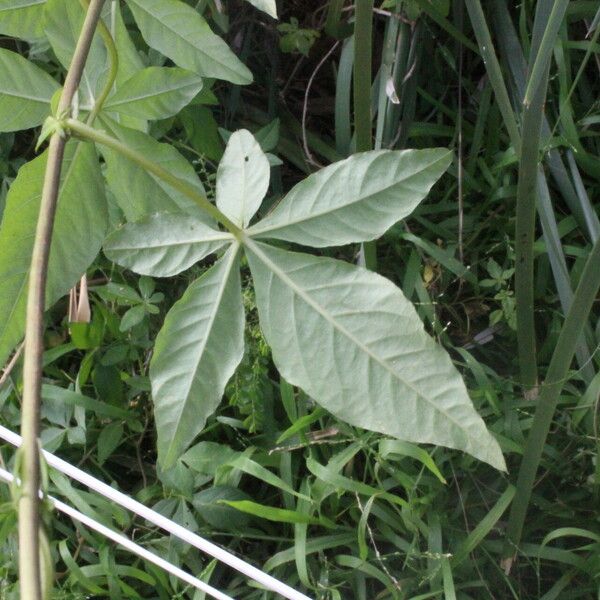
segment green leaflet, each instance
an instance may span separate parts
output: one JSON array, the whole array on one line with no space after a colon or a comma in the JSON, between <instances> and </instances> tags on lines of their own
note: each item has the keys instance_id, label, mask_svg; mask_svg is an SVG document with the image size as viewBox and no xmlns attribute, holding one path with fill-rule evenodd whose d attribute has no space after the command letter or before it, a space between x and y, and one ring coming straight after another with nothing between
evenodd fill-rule
<instances>
[{"instance_id":1,"label":"green leaflet","mask_svg":"<svg viewBox=\"0 0 600 600\"><path fill-rule=\"evenodd\" d=\"M141 119L150 120L164 119L175 115L195 97L202 88L202 79L193 72L178 68L156 67L149 67L138 72L122 84L119 88L106 102L104 109L109 112L114 112Z\"/></svg>"},{"instance_id":2,"label":"green leaflet","mask_svg":"<svg viewBox=\"0 0 600 600\"><path fill-rule=\"evenodd\" d=\"M252 74L243 63L239 60L222 39L213 33L205 19L194 9L180 0L126 0L141 32L148 45L164 54L179 66L192 71L202 76L226 80L238 84L247 84L252 82Z\"/></svg>"},{"instance_id":3,"label":"green leaflet","mask_svg":"<svg viewBox=\"0 0 600 600\"><path fill-rule=\"evenodd\" d=\"M106 174L107 182L128 221L136 221L156 212L178 212L185 211L204 223L210 223L211 219L189 198L149 173L132 161L105 147L100 147L107 166ZM143 152L147 158L159 164L176 176L198 189L204 195L204 189L193 168L173 146L157 142L154 138L144 133L118 125L115 121L103 116L101 122L111 135L116 137L134 149Z\"/></svg>"},{"instance_id":4,"label":"green leaflet","mask_svg":"<svg viewBox=\"0 0 600 600\"><path fill-rule=\"evenodd\" d=\"M47 73L18 54L4 49L0 49L0 71L2 75L2 83L0 87L0 131L7 132L35 127L41 124L50 112L50 100L59 86Z\"/></svg>"},{"instance_id":5,"label":"green leaflet","mask_svg":"<svg viewBox=\"0 0 600 600\"><path fill-rule=\"evenodd\" d=\"M219 209L235 223L241 227L247 227L251 219L260 206L269 186L270 170L269 162L258 143L249 131L241 130L232 134L229 138L225 152L218 167L216 193L216 202Z\"/></svg>"},{"instance_id":6,"label":"green leaflet","mask_svg":"<svg viewBox=\"0 0 600 600\"><path fill-rule=\"evenodd\" d=\"M173 276L188 268L211 253L215 252L234 239L231 234L213 229L185 214L156 213L134 223L129 223L112 233L107 239L104 246L104 252L109 259L140 274L161 277Z\"/></svg>"},{"instance_id":7,"label":"green leaflet","mask_svg":"<svg viewBox=\"0 0 600 600\"><path fill-rule=\"evenodd\" d=\"M107 213L103 182L97 157L93 145L72 141L68 144L62 171L61 188L50 255L46 299L47 306L55 302L73 286L98 254L105 235L107 224ZM46 152L21 168L9 191L0 231L0 345L0 364L4 364L11 351L21 338L24 332L27 281L46 162Z\"/></svg>"},{"instance_id":8,"label":"green leaflet","mask_svg":"<svg viewBox=\"0 0 600 600\"><path fill-rule=\"evenodd\" d=\"M69 67L82 26L85 14L83 9L78 0L47 0L45 7L45 31L54 52L65 69ZM79 108L83 110L90 110L101 88L107 72L107 57L106 50L97 32L94 37L79 88Z\"/></svg>"},{"instance_id":9,"label":"green leaflet","mask_svg":"<svg viewBox=\"0 0 600 600\"><path fill-rule=\"evenodd\" d=\"M474 409L462 380L446 352L426 334L413 306L391 282L372 272L335 260L290 252L248 241L246 250L254 281L261 328L271 348L277 368L287 381L302 388L330 412L351 424L409 441L442 445L462 450L504 471L505 463L499 447Z\"/></svg>"},{"instance_id":10,"label":"green leaflet","mask_svg":"<svg viewBox=\"0 0 600 600\"><path fill-rule=\"evenodd\" d=\"M159 461L164 468L171 466L191 444L221 400L226 384L241 361L244 351L244 312L242 302L237 243L225 255L187 289L183 296L171 309L157 338L150 371L157 429Z\"/></svg>"},{"instance_id":11,"label":"green leaflet","mask_svg":"<svg viewBox=\"0 0 600 600\"><path fill-rule=\"evenodd\" d=\"M382 235L390 226L411 213L449 166L453 154L446 149L383 151L361 153L331 165L310 176L295 186L267 217L249 229L249 234L257 238L274 238L316 247L324 247L373 240Z\"/></svg>"},{"instance_id":12,"label":"green leaflet","mask_svg":"<svg viewBox=\"0 0 600 600\"><path fill-rule=\"evenodd\" d=\"M0 33L3 34L27 40L34 40L43 37L44 33L44 5L46 0L0 0Z\"/></svg>"},{"instance_id":13,"label":"green leaflet","mask_svg":"<svg viewBox=\"0 0 600 600\"><path fill-rule=\"evenodd\" d=\"M277 19L277 9L275 0L246 0L258 9L266 13L272 17Z\"/></svg>"}]
</instances>

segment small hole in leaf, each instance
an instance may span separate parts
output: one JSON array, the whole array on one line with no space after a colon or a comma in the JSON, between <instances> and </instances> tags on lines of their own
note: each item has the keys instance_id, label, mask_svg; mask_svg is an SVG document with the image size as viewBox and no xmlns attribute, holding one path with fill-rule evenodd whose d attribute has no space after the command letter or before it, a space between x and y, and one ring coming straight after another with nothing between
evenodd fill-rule
<instances>
[{"instance_id":1,"label":"small hole in leaf","mask_svg":"<svg viewBox=\"0 0 600 600\"><path fill-rule=\"evenodd\" d=\"M244 162L248 162L249 161L249 157L247 156L246 155L244 159L246 161Z\"/></svg>"}]
</instances>

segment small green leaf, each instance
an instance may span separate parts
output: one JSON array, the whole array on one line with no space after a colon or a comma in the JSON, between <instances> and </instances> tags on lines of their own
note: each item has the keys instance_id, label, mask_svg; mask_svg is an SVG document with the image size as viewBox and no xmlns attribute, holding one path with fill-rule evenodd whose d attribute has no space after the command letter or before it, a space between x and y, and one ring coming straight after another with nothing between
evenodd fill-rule
<instances>
[{"instance_id":1,"label":"small green leaf","mask_svg":"<svg viewBox=\"0 0 600 600\"><path fill-rule=\"evenodd\" d=\"M451 162L452 153L445 149L426 150L380 151L361 153L331 165L308 177L294 187L267 217L249 229L249 234L256 238L274 238L316 247L324 247L373 240L381 236L391 225L409 215L427 194L433 185L445 171Z\"/></svg>"},{"instance_id":2,"label":"small green leaf","mask_svg":"<svg viewBox=\"0 0 600 600\"><path fill-rule=\"evenodd\" d=\"M254 281L261 328L271 348L276 366L287 381L302 388L321 405L339 418L355 425L408 441L437 444L462 450L505 471L505 463L498 444L474 409L464 384L446 352L427 335L413 306L390 281L370 271L335 260L286 251L249 241L246 250Z\"/></svg>"},{"instance_id":3,"label":"small green leaf","mask_svg":"<svg viewBox=\"0 0 600 600\"><path fill-rule=\"evenodd\" d=\"M165 467L172 466L203 428L207 418L214 412L222 398L226 384L241 361L244 351L244 313L242 301L238 255L238 247L234 246L216 263L187 289L183 296L171 309L157 338L150 368L158 441L159 462Z\"/></svg>"},{"instance_id":4,"label":"small green leaf","mask_svg":"<svg viewBox=\"0 0 600 600\"><path fill-rule=\"evenodd\" d=\"M123 436L123 425L119 422L115 422L103 427L98 438L97 445L98 461L101 466L105 462L120 444Z\"/></svg>"},{"instance_id":5,"label":"small green leaf","mask_svg":"<svg viewBox=\"0 0 600 600\"><path fill-rule=\"evenodd\" d=\"M50 137L56 132L61 138L65 138L65 131L62 123L53 116L48 116L44 122L39 136L36 145L35 150L38 151L41 145Z\"/></svg>"},{"instance_id":6,"label":"small green leaf","mask_svg":"<svg viewBox=\"0 0 600 600\"><path fill-rule=\"evenodd\" d=\"M216 202L219 209L235 223L241 227L246 227L260 206L269 186L270 165L260 146L248 130L240 130L231 135L217 171Z\"/></svg>"},{"instance_id":7,"label":"small green leaf","mask_svg":"<svg viewBox=\"0 0 600 600\"><path fill-rule=\"evenodd\" d=\"M245 65L240 61L221 38L213 33L205 19L190 6L179 0L126 0L146 43L169 58L180 67L193 71L201 76L222 79L238 84L247 84L252 82L252 75Z\"/></svg>"},{"instance_id":8,"label":"small green leaf","mask_svg":"<svg viewBox=\"0 0 600 600\"><path fill-rule=\"evenodd\" d=\"M123 316L119 328L120 331L123 332L129 331L131 328L138 324L142 321L146 314L146 310L144 305L136 305L138 306L131 307Z\"/></svg>"},{"instance_id":9,"label":"small green leaf","mask_svg":"<svg viewBox=\"0 0 600 600\"><path fill-rule=\"evenodd\" d=\"M175 115L193 99L203 87L202 78L193 72L178 68L154 67L149 67L138 72L132 77L121 85L117 91L107 100L104 110L146 120L153 120L164 119Z\"/></svg>"},{"instance_id":10,"label":"small green leaf","mask_svg":"<svg viewBox=\"0 0 600 600\"><path fill-rule=\"evenodd\" d=\"M50 113L50 102L53 95L60 86L44 71L17 53L0 48L0 71L2 75L2 83L0 87L0 131L7 132L31 128L40 125Z\"/></svg>"},{"instance_id":11,"label":"small green leaf","mask_svg":"<svg viewBox=\"0 0 600 600\"><path fill-rule=\"evenodd\" d=\"M234 239L231 234L213 229L203 223L183 214L165 213L157 213L134 223L129 223L112 233L107 239L104 246L104 252L109 259L140 274L162 277L173 276L185 270L206 256L217 251Z\"/></svg>"},{"instance_id":12,"label":"small green leaf","mask_svg":"<svg viewBox=\"0 0 600 600\"><path fill-rule=\"evenodd\" d=\"M407 442L399 440L388 439L384 439L379 442L379 453L383 459L392 460L398 460L404 457L410 457L415 459L422 463L441 483L446 484L446 480L441 473L430 455L425 450Z\"/></svg>"}]
</instances>

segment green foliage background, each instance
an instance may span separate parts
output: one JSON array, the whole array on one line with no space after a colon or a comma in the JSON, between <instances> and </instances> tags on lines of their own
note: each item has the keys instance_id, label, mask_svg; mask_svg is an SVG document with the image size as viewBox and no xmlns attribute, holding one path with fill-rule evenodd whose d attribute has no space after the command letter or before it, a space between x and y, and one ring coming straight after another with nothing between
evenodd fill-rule
<instances>
[{"instance_id":1,"label":"green foliage background","mask_svg":"<svg viewBox=\"0 0 600 600\"><path fill-rule=\"evenodd\" d=\"M92 323L69 325L64 297L47 312L43 422L43 445L179 522L221 544L310 595L320 599L517 598L598 598L600 534L597 402L599 393L597 317L592 315L560 399L535 486L517 562L508 575L501 566L502 544L516 474L536 403L522 395L516 360L514 285L514 219L518 162L466 8L462 2L388 1L376 5L373 17L373 128L375 145L397 148L452 147L455 156L451 169L408 221L393 226L377 243L378 270L402 288L430 332L448 349L465 378L473 402L504 451L510 471L506 476L460 452L405 443L342 423L279 377L258 324L255 295L246 263L242 269L246 352L217 412L210 417L201 438L172 469L158 469L149 373L154 341L167 311L212 263L212 258L169 280L136 275L98 254L106 228L154 210L163 201L191 211L185 200L164 187L162 200L148 193L153 181L133 195L127 185L136 166L106 151L101 168L111 185L108 215L92 209L80 194L66 194L56 234L57 251L80 263L48 292L50 302L62 297L88 263ZM153 158L215 198L217 164L231 132L244 126L255 134L273 167L264 212L308 173L353 153L352 10L341 0L279 3L279 22L255 9L269 10L270 2L224 2L189 2L183 21L203 13L212 30L225 40L242 61L225 77L206 70L202 91L190 74L179 73L175 93L164 80L164 98L122 113L118 99L136 87L122 87L112 99L112 111L124 124L149 126ZM544 140L547 196L541 195L535 245L535 312L542 379L563 321L566 292L574 288L599 229L594 200L598 191L598 50L595 25L599 2L571 1L552 51ZM56 598L201 598L160 572L68 520L48 515L57 573ZM41 125L65 64L65 55L76 39L64 35L64 22L77 24L76 3L48 0L54 17L47 34L61 39L51 47L43 37L40 3L27 3L19 20L2 19L13 0L0 3L2 86L0 102L8 102L11 74L3 59L7 51L29 58L46 84L26 115L28 127ZM51 491L239 599L260 599L273 597L109 503L51 473ZM112 24L121 52L118 87L142 67L154 83L170 60L197 70L194 43L166 43L162 53L150 48L154 28L141 0L125 3ZM508 3L494 1L483 5L516 114L525 89L524 60L532 43L536 2ZM33 158L38 129L0 135L0 213L20 166ZM2 487L0 598L16 598L16 549L9 489ZM21 377L19 361L0 384L0 421L15 430L19 424ZM89 230L75 247L60 247L69 214L88 209ZM107 55L99 39L86 74L84 90L95 95L102 84ZM78 162L95 162L73 141L73 167L63 185L89 192L95 179L78 182ZM319 253L352 262L361 259L359 244ZM0 335L3 350L17 343L20 334L6 330L6 321ZM223 42L202 65L214 64L229 51ZM9 237L0 251L6 265L16 242ZM11 466L12 450L1 449L2 464ZM0 304L14 297L3 283ZM40 169L41 156L25 169ZM81 111L91 99L81 94ZM146 203L131 206L132 195ZM101 126L112 133L108 118Z\"/></svg>"}]
</instances>

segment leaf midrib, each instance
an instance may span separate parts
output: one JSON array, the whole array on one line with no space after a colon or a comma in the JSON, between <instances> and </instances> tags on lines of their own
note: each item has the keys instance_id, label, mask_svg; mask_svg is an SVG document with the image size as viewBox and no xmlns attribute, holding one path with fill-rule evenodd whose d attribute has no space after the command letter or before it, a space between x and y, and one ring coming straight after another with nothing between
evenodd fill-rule
<instances>
[{"instance_id":1,"label":"leaf midrib","mask_svg":"<svg viewBox=\"0 0 600 600\"><path fill-rule=\"evenodd\" d=\"M120 92L118 92L105 104L105 109L108 109L124 105L131 104L149 99L150 98L154 98L166 95L193 87L199 83L188 83L184 85L179 85L168 88L163 88L159 91L149 92L142 95L132 96L121 99L118 98ZM116 97L118 101L114 101ZM121 89L125 89L122 86Z\"/></svg>"},{"instance_id":2,"label":"leaf midrib","mask_svg":"<svg viewBox=\"0 0 600 600\"><path fill-rule=\"evenodd\" d=\"M106 250L110 252L134 250L140 251L145 250L158 250L187 245L209 244L215 242L222 242L231 241L234 239L232 234L223 233L223 235L210 238L207 237L200 240L190 241L189 240L152 245L136 246L138 245L130 246L107 246Z\"/></svg>"}]
</instances>

